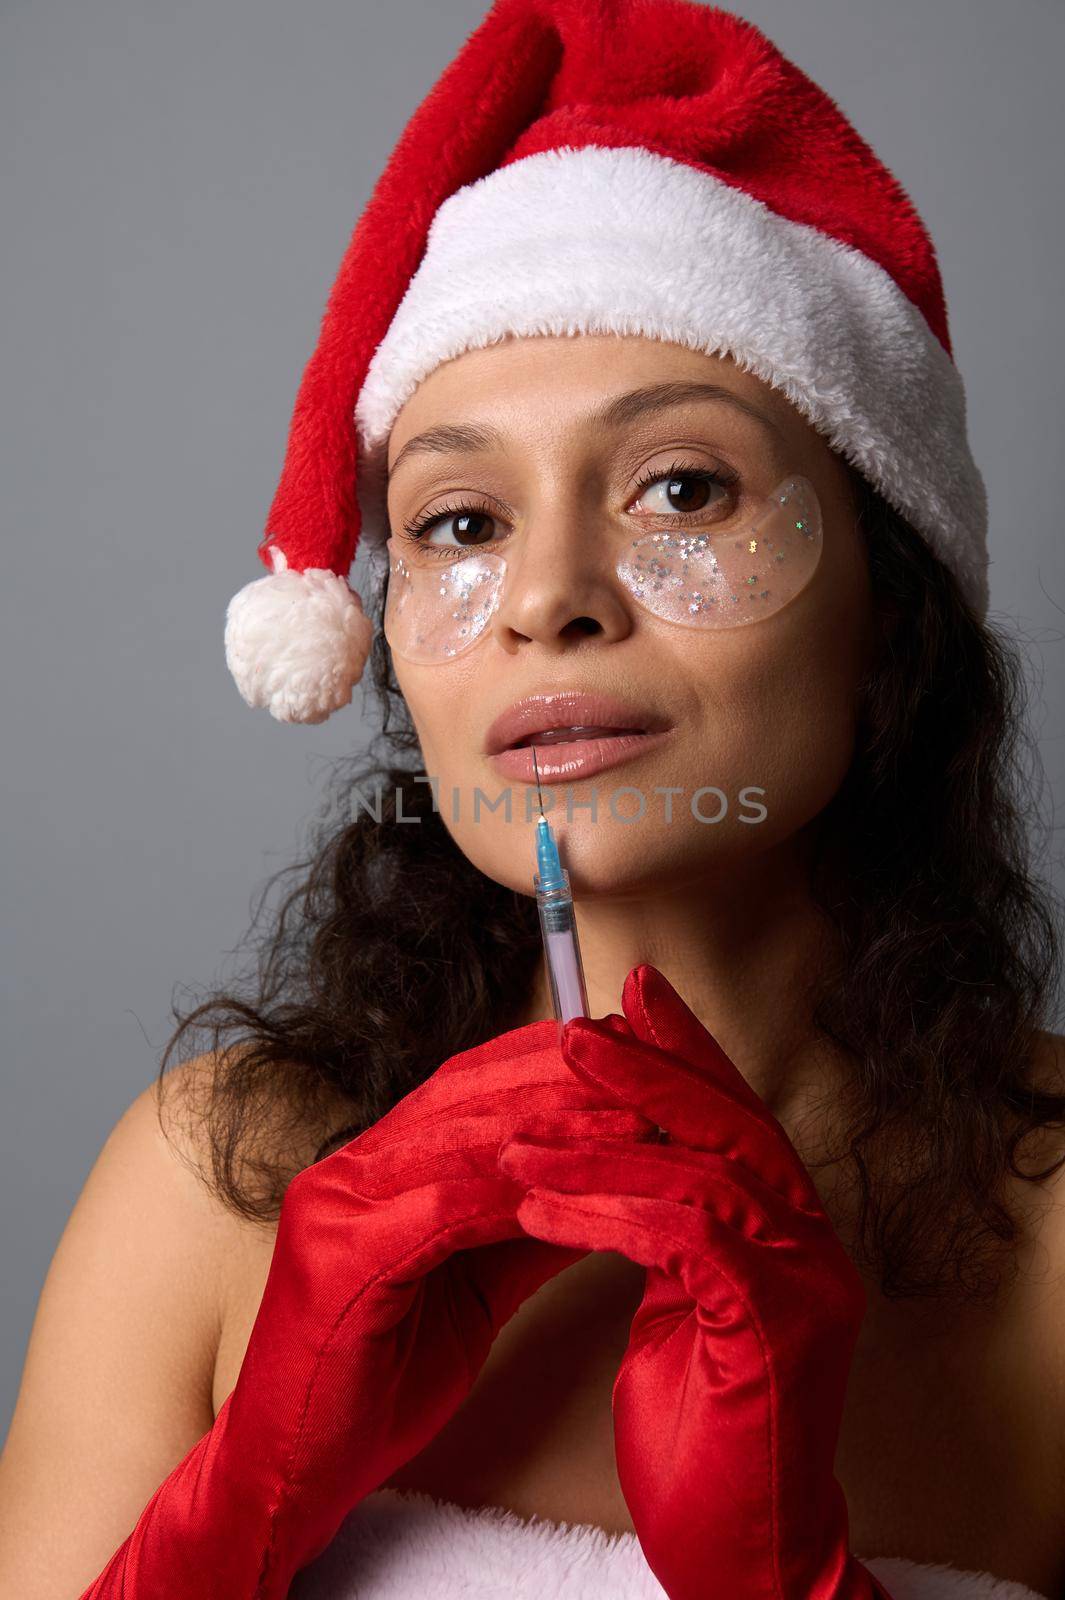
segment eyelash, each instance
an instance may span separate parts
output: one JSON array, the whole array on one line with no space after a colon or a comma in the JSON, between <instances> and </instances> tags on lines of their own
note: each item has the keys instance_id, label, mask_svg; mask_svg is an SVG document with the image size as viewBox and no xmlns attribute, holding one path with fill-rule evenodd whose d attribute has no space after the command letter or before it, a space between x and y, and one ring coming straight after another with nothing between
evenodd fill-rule
<instances>
[{"instance_id":1,"label":"eyelash","mask_svg":"<svg viewBox=\"0 0 1065 1600\"><path fill-rule=\"evenodd\" d=\"M674 462L668 469L649 471L639 478L635 487L637 494L653 484L678 478L692 479L728 490L736 484L740 475L732 469L722 467L710 469L683 462ZM430 545L424 536L437 524L454 516L470 514L493 515L491 509L483 505L463 504L448 504L428 515L404 525L404 533L410 540L421 543L425 549L446 554L461 548L478 549L478 545L440 547ZM656 521L672 526L688 523L707 508L701 508L697 512L662 513L656 514Z\"/></svg>"}]
</instances>

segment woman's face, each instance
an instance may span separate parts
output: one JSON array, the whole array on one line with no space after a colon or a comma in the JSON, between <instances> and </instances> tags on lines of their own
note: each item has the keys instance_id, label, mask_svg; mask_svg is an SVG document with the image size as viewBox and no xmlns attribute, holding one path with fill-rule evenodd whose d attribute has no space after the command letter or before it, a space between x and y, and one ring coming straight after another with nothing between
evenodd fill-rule
<instances>
[{"instance_id":1,"label":"woman's face","mask_svg":"<svg viewBox=\"0 0 1065 1600\"><path fill-rule=\"evenodd\" d=\"M632 711L635 726L662 729L656 736L599 747L625 759L583 775L544 744L536 751L542 770L564 772L542 787L576 896L627 895L679 889L739 868L754 854L793 841L836 792L852 757L857 684L870 656L873 626L869 581L846 466L784 397L730 360L640 336L521 337L465 354L434 369L402 408L390 435L388 505L393 540L414 526L450 560L460 547L506 555L506 573L496 608L475 646L435 663L393 657L445 823L467 857L490 878L529 893L537 806L520 757L491 755L490 727L519 700L571 691L609 697ZM740 531L782 482L798 474L811 481L824 526L820 554L794 598L750 623L729 627L683 626L646 609L616 573L617 561L640 535L682 528L685 533ZM608 426L595 414L624 395L658 389L626 405ZM422 447L404 448L431 429L483 429L478 440L439 433ZM716 385L717 394L664 395L663 385ZM563 702L557 724L578 723Z\"/></svg>"}]
</instances>

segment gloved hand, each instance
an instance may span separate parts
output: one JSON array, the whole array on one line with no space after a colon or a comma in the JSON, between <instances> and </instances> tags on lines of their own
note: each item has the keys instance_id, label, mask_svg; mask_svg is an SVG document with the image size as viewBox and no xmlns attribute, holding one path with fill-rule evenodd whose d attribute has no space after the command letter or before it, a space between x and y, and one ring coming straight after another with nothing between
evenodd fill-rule
<instances>
[{"instance_id":1,"label":"gloved hand","mask_svg":"<svg viewBox=\"0 0 1065 1600\"><path fill-rule=\"evenodd\" d=\"M294 1576L330 1543L350 1510L434 1437L470 1391L498 1331L527 1296L587 1252L528 1239L514 1215L522 1190L497 1169L499 1144L514 1131L653 1138L653 1125L575 1077L562 1060L554 1021L519 1028L450 1059L361 1136L296 1176L286 1192L266 1286L237 1381L211 1428L152 1496L135 1528L82 1600L283 1600Z\"/></svg>"},{"instance_id":2,"label":"gloved hand","mask_svg":"<svg viewBox=\"0 0 1065 1600\"><path fill-rule=\"evenodd\" d=\"M847 1507L833 1465L849 1370L867 1303L864 1286L786 1132L707 1031L654 966L634 967L623 988L624 1019L573 1020L562 1033L562 1053L578 1077L665 1129L667 1142L621 1142L602 1137L514 1135L500 1150L500 1168L527 1186L516 1215L531 1236L561 1245L619 1252L647 1268L646 1288L613 1389L615 1448L620 1481L645 1557L672 1600L868 1600L888 1593L849 1549Z\"/></svg>"}]
</instances>

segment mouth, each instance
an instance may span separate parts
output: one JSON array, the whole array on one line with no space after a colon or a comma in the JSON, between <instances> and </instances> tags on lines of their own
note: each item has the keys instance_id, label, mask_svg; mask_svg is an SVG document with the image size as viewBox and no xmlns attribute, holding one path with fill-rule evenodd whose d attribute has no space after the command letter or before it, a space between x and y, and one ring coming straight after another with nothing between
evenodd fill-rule
<instances>
[{"instance_id":1,"label":"mouth","mask_svg":"<svg viewBox=\"0 0 1065 1600\"><path fill-rule=\"evenodd\" d=\"M672 720L655 710L599 694L569 691L528 697L515 703L493 721L486 738L485 753L499 774L533 783L537 774L542 782L555 782L585 776L646 751L666 738L673 727Z\"/></svg>"},{"instance_id":2,"label":"mouth","mask_svg":"<svg viewBox=\"0 0 1065 1600\"><path fill-rule=\"evenodd\" d=\"M614 729L603 727L590 727L575 726L567 728L555 728L536 733L525 739L517 741L506 748L520 748L528 746L542 747L563 743L574 742L603 737L616 737L646 733L646 729L638 727L623 729Z\"/></svg>"}]
</instances>

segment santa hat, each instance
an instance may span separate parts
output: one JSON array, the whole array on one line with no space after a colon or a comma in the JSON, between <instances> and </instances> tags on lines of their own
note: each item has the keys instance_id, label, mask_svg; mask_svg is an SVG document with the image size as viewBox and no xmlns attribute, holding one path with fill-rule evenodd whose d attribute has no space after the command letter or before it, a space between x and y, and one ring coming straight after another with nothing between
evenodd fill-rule
<instances>
[{"instance_id":1,"label":"santa hat","mask_svg":"<svg viewBox=\"0 0 1065 1600\"><path fill-rule=\"evenodd\" d=\"M409 120L350 239L297 394L283 469L258 552L270 575L251 581L228 604L226 659L243 697L283 721L318 723L349 701L370 649L372 627L347 579L360 535L377 546L389 536L385 504L387 440L394 418L420 381L445 360L513 334L636 333L727 356L778 390L928 540L980 617L987 607L986 495L967 440L964 388L953 357L935 248L909 197L831 100L754 26L728 12L686 0L498 0Z\"/></svg>"}]
</instances>

